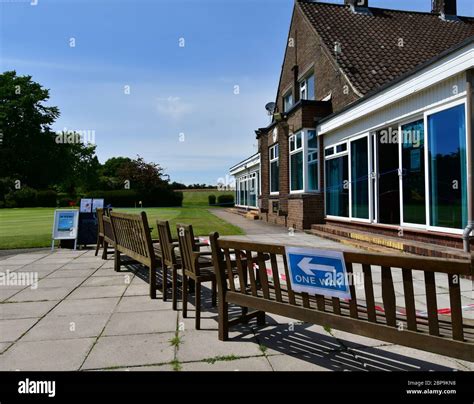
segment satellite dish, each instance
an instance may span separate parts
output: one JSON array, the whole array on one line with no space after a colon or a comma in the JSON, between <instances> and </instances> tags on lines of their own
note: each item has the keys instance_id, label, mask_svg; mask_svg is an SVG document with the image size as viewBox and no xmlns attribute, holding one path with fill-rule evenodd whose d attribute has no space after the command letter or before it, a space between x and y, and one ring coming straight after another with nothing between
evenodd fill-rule
<instances>
[{"instance_id":1,"label":"satellite dish","mask_svg":"<svg viewBox=\"0 0 474 404\"><path fill-rule=\"evenodd\" d=\"M276 104L274 102L270 102L265 105L265 109L267 110L269 115L273 115L274 111L275 113Z\"/></svg>"}]
</instances>

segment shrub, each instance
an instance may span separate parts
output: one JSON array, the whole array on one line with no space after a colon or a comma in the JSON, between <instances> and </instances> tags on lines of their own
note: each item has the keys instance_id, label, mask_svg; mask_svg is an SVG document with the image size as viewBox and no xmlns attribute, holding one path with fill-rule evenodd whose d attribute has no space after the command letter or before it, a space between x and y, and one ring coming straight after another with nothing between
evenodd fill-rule
<instances>
[{"instance_id":1,"label":"shrub","mask_svg":"<svg viewBox=\"0 0 474 404\"><path fill-rule=\"evenodd\" d=\"M58 199L57 206L60 207L66 207L77 206L77 200L74 198L67 196L63 196Z\"/></svg>"},{"instance_id":2,"label":"shrub","mask_svg":"<svg viewBox=\"0 0 474 404\"><path fill-rule=\"evenodd\" d=\"M167 188L156 188L144 193L140 193L135 190L93 191L87 194L87 198L103 198L106 206L110 204L114 207L130 207L139 206L139 202L141 201L143 207L167 207L182 206L183 196L183 192L175 192Z\"/></svg>"},{"instance_id":3,"label":"shrub","mask_svg":"<svg viewBox=\"0 0 474 404\"><path fill-rule=\"evenodd\" d=\"M216 205L216 196L212 194L213 195L208 195L208 201L210 206Z\"/></svg>"},{"instance_id":4,"label":"shrub","mask_svg":"<svg viewBox=\"0 0 474 404\"><path fill-rule=\"evenodd\" d=\"M234 195L230 194L225 194L223 195L219 195L217 199L218 203L219 206L232 207L234 206Z\"/></svg>"},{"instance_id":5,"label":"shrub","mask_svg":"<svg viewBox=\"0 0 474 404\"><path fill-rule=\"evenodd\" d=\"M37 197L35 206L40 207L56 207L57 205L57 195L56 191L52 190L41 190L37 191Z\"/></svg>"},{"instance_id":6,"label":"shrub","mask_svg":"<svg viewBox=\"0 0 474 404\"><path fill-rule=\"evenodd\" d=\"M34 207L38 205L36 205L37 197L37 192L35 189L25 186L18 190L13 190L9 192L9 193L5 195L5 202L7 207Z\"/></svg>"}]
</instances>

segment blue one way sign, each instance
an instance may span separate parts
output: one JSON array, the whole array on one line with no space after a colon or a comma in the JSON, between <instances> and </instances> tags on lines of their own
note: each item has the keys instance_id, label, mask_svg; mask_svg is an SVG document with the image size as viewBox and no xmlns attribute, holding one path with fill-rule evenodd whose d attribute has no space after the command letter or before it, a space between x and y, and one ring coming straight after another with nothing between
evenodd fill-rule
<instances>
[{"instance_id":1,"label":"blue one way sign","mask_svg":"<svg viewBox=\"0 0 474 404\"><path fill-rule=\"evenodd\" d=\"M349 284L345 264L344 257L342 252L292 247L285 247L290 275L292 289L296 292L306 292L310 294L318 294L342 298L350 298Z\"/></svg>"}]
</instances>

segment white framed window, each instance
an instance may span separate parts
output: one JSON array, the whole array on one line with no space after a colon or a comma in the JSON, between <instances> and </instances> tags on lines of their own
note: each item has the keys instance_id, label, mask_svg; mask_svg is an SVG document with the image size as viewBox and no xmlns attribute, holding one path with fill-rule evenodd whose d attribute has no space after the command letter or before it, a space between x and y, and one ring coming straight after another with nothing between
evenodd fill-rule
<instances>
[{"instance_id":1,"label":"white framed window","mask_svg":"<svg viewBox=\"0 0 474 404\"><path fill-rule=\"evenodd\" d=\"M270 178L270 193L275 194L279 193L279 147L277 143L269 148L269 158L270 168L269 172Z\"/></svg>"},{"instance_id":2,"label":"white framed window","mask_svg":"<svg viewBox=\"0 0 474 404\"><path fill-rule=\"evenodd\" d=\"M309 100L315 100L315 83L314 74L312 73L303 78L299 83L300 97L300 99Z\"/></svg>"},{"instance_id":3,"label":"white framed window","mask_svg":"<svg viewBox=\"0 0 474 404\"><path fill-rule=\"evenodd\" d=\"M290 193L315 192L319 192L319 154L317 134L315 130L304 129L289 137L289 143Z\"/></svg>"},{"instance_id":4,"label":"white framed window","mask_svg":"<svg viewBox=\"0 0 474 404\"><path fill-rule=\"evenodd\" d=\"M283 106L284 112L286 112L290 110L292 108L293 104L293 98L292 93L291 91L284 95L283 100Z\"/></svg>"},{"instance_id":5,"label":"white framed window","mask_svg":"<svg viewBox=\"0 0 474 404\"><path fill-rule=\"evenodd\" d=\"M289 141L290 155L289 153L290 165L290 191L295 192L303 192L305 187L304 186L304 154L303 139L304 135L303 132L298 132L297 134L290 136Z\"/></svg>"}]
</instances>

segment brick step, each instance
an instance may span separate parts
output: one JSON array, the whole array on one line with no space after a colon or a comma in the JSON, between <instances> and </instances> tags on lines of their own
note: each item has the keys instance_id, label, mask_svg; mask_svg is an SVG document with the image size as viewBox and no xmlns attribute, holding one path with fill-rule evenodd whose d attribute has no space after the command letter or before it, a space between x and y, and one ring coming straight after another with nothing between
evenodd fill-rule
<instances>
[{"instance_id":1,"label":"brick step","mask_svg":"<svg viewBox=\"0 0 474 404\"><path fill-rule=\"evenodd\" d=\"M349 227L344 227L340 225L313 225L311 229L323 233L330 234L336 238L355 240L394 250L393 249L407 253L417 255L443 258L460 259L469 259L470 255L459 249L423 242L406 239L399 237L393 237L359 230Z\"/></svg>"},{"instance_id":2,"label":"brick step","mask_svg":"<svg viewBox=\"0 0 474 404\"><path fill-rule=\"evenodd\" d=\"M342 244L357 248L366 250L371 252L382 253L393 254L393 249L388 248L378 245L358 240L353 239L323 231L317 230L313 228L313 229L305 231L308 233L322 238L341 243Z\"/></svg>"},{"instance_id":3,"label":"brick step","mask_svg":"<svg viewBox=\"0 0 474 404\"><path fill-rule=\"evenodd\" d=\"M248 219L253 220L257 220L259 219L259 215L257 211L251 211L253 210L248 211L244 209L238 208L229 208L225 210L231 213L237 214Z\"/></svg>"}]
</instances>

